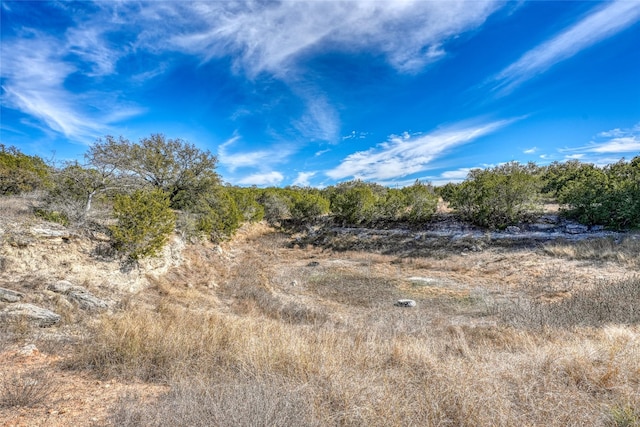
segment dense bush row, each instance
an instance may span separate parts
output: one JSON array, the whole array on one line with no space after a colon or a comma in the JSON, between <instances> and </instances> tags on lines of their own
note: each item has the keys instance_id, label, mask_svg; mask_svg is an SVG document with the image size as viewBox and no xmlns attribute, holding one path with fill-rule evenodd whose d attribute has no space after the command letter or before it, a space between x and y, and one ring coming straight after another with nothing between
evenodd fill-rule
<instances>
[{"instance_id":1,"label":"dense bush row","mask_svg":"<svg viewBox=\"0 0 640 427\"><path fill-rule=\"evenodd\" d=\"M55 168L36 156L28 156L15 149L0 145L0 196L37 191L42 195L36 213L46 219L67 224L87 224L97 211L105 213L115 248L132 260L157 253L175 228L188 240L206 237L216 242L232 236L242 223L264 220L274 225L290 222L304 223L331 214L336 222L347 225L372 224L398 221L417 224L429 221L435 213L440 196L464 220L484 227L502 229L509 225L531 220L541 213L543 199L558 200L566 216L590 225L597 224L619 229L640 227L640 157L601 168L576 161L561 163L555 162L546 167L511 162L493 168L472 170L464 182L436 188L418 181L406 188L390 188L357 180L345 182L322 189L293 187L281 188L241 188L223 185L216 171L217 157L180 139L168 139L159 133L134 143L122 138L106 137L95 142L86 153L84 165L75 161Z\"/></svg>"},{"instance_id":2,"label":"dense bush row","mask_svg":"<svg viewBox=\"0 0 640 427\"><path fill-rule=\"evenodd\" d=\"M616 229L640 228L640 155L628 162L624 160L601 168L591 164L572 161L564 163L554 162L547 166L541 167L531 163L524 165L512 162L494 168L472 170L465 181L459 184L449 184L439 189L439 193L462 218L479 225L494 228L503 228L508 225L532 219L540 212L542 199L555 200L561 205L561 210L564 215L587 225L601 225Z\"/></svg>"}]
</instances>

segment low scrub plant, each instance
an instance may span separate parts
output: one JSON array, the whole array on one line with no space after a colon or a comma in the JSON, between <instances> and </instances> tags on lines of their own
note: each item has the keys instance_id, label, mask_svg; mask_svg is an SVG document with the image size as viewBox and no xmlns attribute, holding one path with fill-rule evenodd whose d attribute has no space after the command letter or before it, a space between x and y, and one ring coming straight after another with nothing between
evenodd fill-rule
<instances>
[{"instance_id":1,"label":"low scrub plant","mask_svg":"<svg viewBox=\"0 0 640 427\"><path fill-rule=\"evenodd\" d=\"M20 374L11 374L1 380L0 387L0 407L30 407L35 406L45 401L57 389L56 384L52 376L46 370L42 369L41 370L31 371Z\"/></svg>"},{"instance_id":2,"label":"low scrub plant","mask_svg":"<svg viewBox=\"0 0 640 427\"><path fill-rule=\"evenodd\" d=\"M540 193L541 183L536 166L532 164L523 165L517 162L511 162L494 168L472 170L464 182L443 192L443 197L462 219L484 227L502 229L510 225L532 220L535 216L541 212L541 197Z\"/></svg>"},{"instance_id":3,"label":"low scrub plant","mask_svg":"<svg viewBox=\"0 0 640 427\"><path fill-rule=\"evenodd\" d=\"M110 419L111 423L122 427L159 427L168 425L200 427L217 426L261 426L286 427L301 426L310 427L324 425L316 416L309 388L302 385L290 384L272 377L262 378L258 377L237 380L221 383L195 378L187 378L172 384L170 391L154 402L145 402L134 396L128 396L120 401L113 409Z\"/></svg>"},{"instance_id":4,"label":"low scrub plant","mask_svg":"<svg viewBox=\"0 0 640 427\"><path fill-rule=\"evenodd\" d=\"M170 198L161 190L138 190L131 194L119 195L115 197L113 210L117 223L109 228L111 232L114 248L120 253L132 260L136 260L149 256L154 256L164 247L175 227L176 219L175 214L170 207Z\"/></svg>"},{"instance_id":5,"label":"low scrub plant","mask_svg":"<svg viewBox=\"0 0 640 427\"><path fill-rule=\"evenodd\" d=\"M640 155L629 162L623 160L600 169L592 164L584 164L576 165L572 168L573 174L563 182L562 187L557 190L558 200L562 205L564 214L585 224L592 225L603 225L616 229L640 228Z\"/></svg>"}]
</instances>

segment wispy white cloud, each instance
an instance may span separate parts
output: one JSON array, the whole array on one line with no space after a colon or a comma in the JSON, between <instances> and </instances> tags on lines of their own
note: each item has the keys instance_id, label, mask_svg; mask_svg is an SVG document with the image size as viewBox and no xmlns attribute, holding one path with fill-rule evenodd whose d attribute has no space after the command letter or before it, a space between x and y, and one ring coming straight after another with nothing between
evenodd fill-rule
<instances>
[{"instance_id":1,"label":"wispy white cloud","mask_svg":"<svg viewBox=\"0 0 640 427\"><path fill-rule=\"evenodd\" d=\"M469 2L465 1L430 2L415 0L374 2L370 1L303 1L263 2L259 1L190 3L175 5L180 8L179 15L187 17L193 24L169 38L169 42L181 50L197 54L204 59L236 53L236 66L253 75L266 71L280 76L290 72L294 61L303 55L322 45L349 51L366 48L383 53L394 68L406 72L414 72L445 55L444 44L448 39L481 25L489 15L501 6L502 2L490 0Z\"/></svg>"},{"instance_id":2,"label":"wispy white cloud","mask_svg":"<svg viewBox=\"0 0 640 427\"><path fill-rule=\"evenodd\" d=\"M305 100L306 106L305 111L299 119L293 121L293 125L300 134L309 139L317 139L332 142L336 140L339 132L340 121L337 112L324 95L314 90L307 89L302 90L301 98Z\"/></svg>"},{"instance_id":3,"label":"wispy white cloud","mask_svg":"<svg viewBox=\"0 0 640 427\"><path fill-rule=\"evenodd\" d=\"M2 87L4 91L3 102L6 106L20 111L38 119L50 129L60 133L73 140L86 143L92 142L95 138L108 132L112 124L138 114L142 111L139 107L119 100L117 93L100 93L94 92L74 93L65 87L66 78L79 71L78 66L64 59L69 50L65 41L35 32L26 32L24 38L4 41L1 47L3 62L1 74L4 81Z\"/></svg>"},{"instance_id":4,"label":"wispy white cloud","mask_svg":"<svg viewBox=\"0 0 640 427\"><path fill-rule=\"evenodd\" d=\"M387 141L371 149L354 153L345 158L340 165L325 173L334 180L349 178L378 181L383 181L403 177L426 170L431 162L446 151L456 146L471 142L476 139L494 132L515 120L501 120L473 126L454 126L428 134L415 137L405 132L400 136L393 136Z\"/></svg>"},{"instance_id":5,"label":"wispy white cloud","mask_svg":"<svg viewBox=\"0 0 640 427\"><path fill-rule=\"evenodd\" d=\"M589 154L619 154L624 155L628 153L636 154L640 154L640 122L631 128L623 129L618 128L600 133L586 145L578 147L560 149L560 153L573 153L573 157L579 154L583 156Z\"/></svg>"},{"instance_id":6,"label":"wispy white cloud","mask_svg":"<svg viewBox=\"0 0 640 427\"><path fill-rule=\"evenodd\" d=\"M595 11L561 33L543 43L526 53L518 60L506 68L495 77L496 89L502 94L507 94L526 81L546 71L556 64L573 56L587 48L626 29L640 20L640 1L618 0L611 2L606 2Z\"/></svg>"},{"instance_id":7,"label":"wispy white cloud","mask_svg":"<svg viewBox=\"0 0 640 427\"><path fill-rule=\"evenodd\" d=\"M231 152L230 147L235 143L239 142L241 138L238 134L219 146L217 153L220 164L228 168L230 172L234 172L240 168L255 168L263 170L268 169L274 165L286 162L289 157L293 154L293 150L285 146L277 146L266 150L240 151Z\"/></svg>"},{"instance_id":8,"label":"wispy white cloud","mask_svg":"<svg viewBox=\"0 0 640 427\"><path fill-rule=\"evenodd\" d=\"M505 3L501 0L429 2L416 0L374 2L365 0L305 1L266 2L259 0L229 2L149 2L142 6L129 2L98 2L78 7L61 2L54 6L67 11L72 23L62 32L48 38L36 33L12 40L3 39L2 55L3 59L2 75L7 105L39 119L53 130L74 139L85 139L88 135L103 134L118 110L122 118L138 114L140 110L104 93L73 92L65 83L71 75L94 79L117 76L122 84L137 83L164 73L170 66L166 64L144 66L132 76L118 76L119 61L128 55L137 54L163 55L178 52L198 57L204 62L216 57L230 58L234 69L252 79L266 73L283 81L304 104L302 112L293 115L288 130L292 128L306 140L315 139L338 143L341 117L324 90L305 69L305 60L318 53L368 51L386 58L390 66L401 72L414 73L447 55L447 41L482 25L487 18ZM2 5L9 12L9 3ZM239 162L253 160L237 158Z\"/></svg>"},{"instance_id":9,"label":"wispy white cloud","mask_svg":"<svg viewBox=\"0 0 640 427\"><path fill-rule=\"evenodd\" d=\"M522 152L525 154L532 154L536 152L537 151L537 147L534 147L527 149Z\"/></svg>"},{"instance_id":10,"label":"wispy white cloud","mask_svg":"<svg viewBox=\"0 0 640 427\"><path fill-rule=\"evenodd\" d=\"M355 139L364 139L368 136L368 132L356 132L355 130L350 133L341 137L342 141L345 141Z\"/></svg>"},{"instance_id":11,"label":"wispy white cloud","mask_svg":"<svg viewBox=\"0 0 640 427\"><path fill-rule=\"evenodd\" d=\"M252 79L266 73L284 81L305 104L304 111L297 117L292 117L291 124L303 138L339 142L340 117L338 112L311 74L306 72L304 65L305 59L319 52L334 51L350 52L367 51L383 55L391 66L400 72L413 73L446 56L446 42L464 32L475 29L483 24L486 18L505 3L501 0L429 2L418 0L391 1L347 0L349 1L295 1L267 2L257 1L186 3L159 4L157 16L172 16L162 22L171 22L171 27L163 26L157 37L163 45L176 50L198 56L205 62L215 57L232 57L235 71L244 73ZM147 41L154 43L159 42L148 37Z\"/></svg>"},{"instance_id":12,"label":"wispy white cloud","mask_svg":"<svg viewBox=\"0 0 640 427\"><path fill-rule=\"evenodd\" d=\"M613 138L603 143L595 144L587 149L587 151L595 153L640 153L640 136L634 134L633 136Z\"/></svg>"},{"instance_id":13,"label":"wispy white cloud","mask_svg":"<svg viewBox=\"0 0 640 427\"><path fill-rule=\"evenodd\" d=\"M472 168L458 168L460 169L449 171L442 172L439 178L446 180L450 180L452 181L459 180L463 180L465 179Z\"/></svg>"},{"instance_id":14,"label":"wispy white cloud","mask_svg":"<svg viewBox=\"0 0 640 427\"><path fill-rule=\"evenodd\" d=\"M295 186L306 187L310 186L310 178L311 178L317 174L317 172L299 172L296 178L292 184L293 185Z\"/></svg>"},{"instance_id":15,"label":"wispy white cloud","mask_svg":"<svg viewBox=\"0 0 640 427\"><path fill-rule=\"evenodd\" d=\"M285 179L282 173L275 171L270 171L272 172L258 173L249 175L237 181L237 184L242 185L254 185L261 186L278 185Z\"/></svg>"}]
</instances>

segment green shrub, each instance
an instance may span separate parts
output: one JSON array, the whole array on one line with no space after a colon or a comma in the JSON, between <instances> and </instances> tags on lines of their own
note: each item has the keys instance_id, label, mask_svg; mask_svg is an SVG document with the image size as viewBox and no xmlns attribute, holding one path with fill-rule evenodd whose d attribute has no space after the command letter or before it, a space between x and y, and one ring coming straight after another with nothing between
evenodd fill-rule
<instances>
[{"instance_id":1,"label":"green shrub","mask_svg":"<svg viewBox=\"0 0 640 427\"><path fill-rule=\"evenodd\" d=\"M565 215L587 225L593 225L597 224L619 229L640 227L640 155L629 162L621 161L601 169L591 164L581 164L576 168L572 179L566 181L563 186L558 192L558 200L561 204Z\"/></svg>"},{"instance_id":2,"label":"green shrub","mask_svg":"<svg viewBox=\"0 0 640 427\"><path fill-rule=\"evenodd\" d=\"M264 217L264 207L257 201L260 195L260 191L256 188L225 187L234 200L238 209L242 215L243 220L247 222L260 222Z\"/></svg>"},{"instance_id":3,"label":"green shrub","mask_svg":"<svg viewBox=\"0 0 640 427\"><path fill-rule=\"evenodd\" d=\"M604 202L609 188L608 180L607 176L603 170L591 164L580 164L579 173L561 187L558 192L558 201L562 204L565 215L578 221L585 224L604 224L607 220L608 212L608 208Z\"/></svg>"},{"instance_id":4,"label":"green shrub","mask_svg":"<svg viewBox=\"0 0 640 427\"><path fill-rule=\"evenodd\" d=\"M134 260L155 255L163 248L175 226L176 219L175 214L170 207L170 198L161 190L155 189L153 190L138 190L129 195L119 195L115 197L113 210L117 223L110 227L114 248L129 259Z\"/></svg>"},{"instance_id":5,"label":"green shrub","mask_svg":"<svg viewBox=\"0 0 640 427\"><path fill-rule=\"evenodd\" d=\"M57 223L66 226L70 224L70 221L67 215L61 212L53 210L40 209L36 209L34 213L36 216L41 218L47 221Z\"/></svg>"},{"instance_id":6,"label":"green shrub","mask_svg":"<svg viewBox=\"0 0 640 427\"><path fill-rule=\"evenodd\" d=\"M289 194L292 201L290 212L293 219L302 220L312 220L328 213L330 208L330 202L319 193L319 192L307 189L290 189Z\"/></svg>"},{"instance_id":7,"label":"green shrub","mask_svg":"<svg viewBox=\"0 0 640 427\"><path fill-rule=\"evenodd\" d=\"M409 209L409 202L407 198L407 194L403 191L399 189L389 189L384 199L381 203L381 207L380 209L382 217L386 220L393 221L399 221L406 217Z\"/></svg>"},{"instance_id":8,"label":"green shrub","mask_svg":"<svg viewBox=\"0 0 640 427\"><path fill-rule=\"evenodd\" d=\"M377 218L383 203L380 203L380 196L374 192L375 187L361 181L349 181L336 186L331 194L330 204L331 210L338 221L342 221L351 224L358 224L370 222Z\"/></svg>"},{"instance_id":9,"label":"green shrub","mask_svg":"<svg viewBox=\"0 0 640 427\"><path fill-rule=\"evenodd\" d=\"M217 242L230 238L235 233L242 223L242 212L238 209L234 199L226 187L219 187L202 196L197 205L193 211L197 217L197 229L201 232L205 233L212 241Z\"/></svg>"},{"instance_id":10,"label":"green shrub","mask_svg":"<svg viewBox=\"0 0 640 427\"><path fill-rule=\"evenodd\" d=\"M291 217L291 210L292 202L282 189L268 188L263 192L258 201L263 206L264 212L264 219L271 225L275 225L279 223L283 220Z\"/></svg>"},{"instance_id":11,"label":"green shrub","mask_svg":"<svg viewBox=\"0 0 640 427\"><path fill-rule=\"evenodd\" d=\"M0 144L0 195L13 195L36 190L46 188L49 183L49 176L51 169L40 157L34 156L29 156L24 154L14 147L7 148L4 144Z\"/></svg>"},{"instance_id":12,"label":"green shrub","mask_svg":"<svg viewBox=\"0 0 640 427\"><path fill-rule=\"evenodd\" d=\"M516 162L511 162L497 167L483 170L479 169L472 170L464 182L447 190L447 193L443 193L450 205L463 219L484 227L503 229L509 225L532 219L541 210L540 199L540 192L541 182L534 164L523 165Z\"/></svg>"},{"instance_id":13,"label":"green shrub","mask_svg":"<svg viewBox=\"0 0 640 427\"><path fill-rule=\"evenodd\" d=\"M408 209L405 214L404 218L411 222L416 223L424 222L429 220L437 210L438 198L431 186L416 182L415 184L409 187L405 187L401 191L405 198Z\"/></svg>"},{"instance_id":14,"label":"green shrub","mask_svg":"<svg viewBox=\"0 0 640 427\"><path fill-rule=\"evenodd\" d=\"M556 161L545 167L542 173L542 185L541 192L553 197L557 197L561 191L568 183L577 179L584 170L585 165L577 160L573 160L562 163Z\"/></svg>"}]
</instances>

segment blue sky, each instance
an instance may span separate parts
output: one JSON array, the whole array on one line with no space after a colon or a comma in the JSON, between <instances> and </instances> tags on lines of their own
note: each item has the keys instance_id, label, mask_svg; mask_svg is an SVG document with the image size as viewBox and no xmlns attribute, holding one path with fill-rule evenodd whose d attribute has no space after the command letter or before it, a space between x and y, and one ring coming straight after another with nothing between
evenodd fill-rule
<instances>
[{"instance_id":1,"label":"blue sky","mask_svg":"<svg viewBox=\"0 0 640 427\"><path fill-rule=\"evenodd\" d=\"M80 158L97 138L107 135L120 136L136 141L155 132L189 141L219 158L218 171L226 182L237 185L324 186L356 178L392 186L409 184L418 179L440 184L463 179L470 168L491 166L512 160L542 164L574 158L602 165L640 154L640 1L456 1L392 0L370 1L309 0L305 1L223 1L85 2L3 1L1 9L1 99L0 138L3 144L58 161Z\"/></svg>"}]
</instances>

